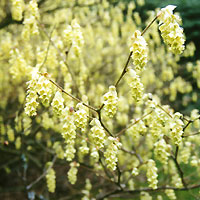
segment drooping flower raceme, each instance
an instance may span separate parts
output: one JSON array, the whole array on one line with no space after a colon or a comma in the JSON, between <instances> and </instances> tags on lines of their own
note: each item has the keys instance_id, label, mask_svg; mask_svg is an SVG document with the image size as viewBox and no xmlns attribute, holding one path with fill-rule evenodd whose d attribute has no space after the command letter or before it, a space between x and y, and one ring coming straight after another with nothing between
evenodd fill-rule
<instances>
[{"instance_id":1,"label":"drooping flower raceme","mask_svg":"<svg viewBox=\"0 0 200 200\"><path fill-rule=\"evenodd\" d=\"M51 88L52 84L50 83L48 79L43 76L40 76L40 77L38 81L37 86L38 94L40 95L39 98L41 99L42 103L44 106L48 106L49 104L50 99L51 95L51 90L52 92Z\"/></svg>"},{"instance_id":2,"label":"drooping flower raceme","mask_svg":"<svg viewBox=\"0 0 200 200\"><path fill-rule=\"evenodd\" d=\"M149 183L149 186L153 188L154 189L158 188L157 187L158 180L157 179L158 174L157 173L157 168L154 160L150 159L149 161L148 159L147 168L147 172L146 176L147 174L147 179Z\"/></svg>"},{"instance_id":3,"label":"drooping flower raceme","mask_svg":"<svg viewBox=\"0 0 200 200\"><path fill-rule=\"evenodd\" d=\"M166 144L165 140L163 139L159 140L159 141L155 143L155 147L154 150L155 156L161 163L166 164L167 164L168 158L170 154L169 155L170 146Z\"/></svg>"},{"instance_id":4,"label":"drooping flower raceme","mask_svg":"<svg viewBox=\"0 0 200 200\"><path fill-rule=\"evenodd\" d=\"M36 111L37 107L39 104L37 101L38 96L37 93L37 83L39 76L37 69L33 69L32 74L32 78L28 83L28 90L27 92L28 94L26 98L25 111L26 114L30 116L32 116L36 115Z\"/></svg>"},{"instance_id":5,"label":"drooping flower raceme","mask_svg":"<svg viewBox=\"0 0 200 200\"><path fill-rule=\"evenodd\" d=\"M133 42L132 44L132 48L131 46L130 51L132 51L132 56L133 62L135 66L136 70L141 71L142 71L147 62L147 57L148 51L147 44L145 40L141 34L142 33L138 30L137 29L132 37Z\"/></svg>"},{"instance_id":6,"label":"drooping flower raceme","mask_svg":"<svg viewBox=\"0 0 200 200\"><path fill-rule=\"evenodd\" d=\"M74 146L75 145L76 131L76 127L74 123L74 116L73 112L71 112L69 108L66 107L63 111L63 126L62 135L64 139L66 144L67 144L66 147L65 156L68 161L70 161L74 158L76 150Z\"/></svg>"},{"instance_id":7,"label":"drooping flower raceme","mask_svg":"<svg viewBox=\"0 0 200 200\"><path fill-rule=\"evenodd\" d=\"M119 148L120 148L122 144L118 141L118 138L108 137L108 147L104 154L104 155L106 159L107 167L112 170L115 170L116 168L116 164L118 160L117 156Z\"/></svg>"},{"instance_id":8,"label":"drooping flower raceme","mask_svg":"<svg viewBox=\"0 0 200 200\"><path fill-rule=\"evenodd\" d=\"M49 192L54 193L55 192L56 184L56 177L55 172L53 168L50 168L47 172L46 176L46 180L48 189ZM53 163L49 162L48 165L50 165Z\"/></svg>"},{"instance_id":9,"label":"drooping flower raceme","mask_svg":"<svg viewBox=\"0 0 200 200\"><path fill-rule=\"evenodd\" d=\"M99 149L104 147L105 139L106 135L104 130L100 123L100 121L98 119L94 118L91 122L90 124L94 126L91 129L91 134L90 132L91 140L92 138L94 144L95 144L98 149L99 147Z\"/></svg>"},{"instance_id":10,"label":"drooping flower raceme","mask_svg":"<svg viewBox=\"0 0 200 200\"><path fill-rule=\"evenodd\" d=\"M64 103L63 105L64 100L62 96L62 93L59 91L57 91L51 104L56 115L57 114L59 116L61 115L64 108Z\"/></svg>"},{"instance_id":11,"label":"drooping flower raceme","mask_svg":"<svg viewBox=\"0 0 200 200\"><path fill-rule=\"evenodd\" d=\"M133 98L136 103L140 101L142 99L143 93L144 88L142 82L141 84L140 78L133 69L129 68L128 71L128 72L130 76L129 75L128 83L131 89L131 93Z\"/></svg>"},{"instance_id":12,"label":"drooping flower raceme","mask_svg":"<svg viewBox=\"0 0 200 200\"><path fill-rule=\"evenodd\" d=\"M68 179L71 184L75 184L77 180L77 175L78 171L77 167L79 167L79 163L73 162L71 163L70 164L70 170L68 172Z\"/></svg>"},{"instance_id":13,"label":"drooping flower raceme","mask_svg":"<svg viewBox=\"0 0 200 200\"><path fill-rule=\"evenodd\" d=\"M108 92L103 96L104 100L104 102L103 102L105 106L104 107L105 110L107 115L111 118L113 117L113 116L116 112L118 99L116 90L115 86L110 86L109 88L109 92Z\"/></svg>"},{"instance_id":14,"label":"drooping flower raceme","mask_svg":"<svg viewBox=\"0 0 200 200\"><path fill-rule=\"evenodd\" d=\"M75 122L76 126L80 128L82 132L85 132L86 131L87 121L87 112L86 107L82 104L84 103L78 103L76 107L78 109L75 113Z\"/></svg>"},{"instance_id":15,"label":"drooping flower raceme","mask_svg":"<svg viewBox=\"0 0 200 200\"><path fill-rule=\"evenodd\" d=\"M176 196L174 190L170 189L166 189L165 192L169 199L172 200L176 200Z\"/></svg>"},{"instance_id":16,"label":"drooping flower raceme","mask_svg":"<svg viewBox=\"0 0 200 200\"><path fill-rule=\"evenodd\" d=\"M11 0L12 5L11 12L12 13L12 17L14 20L21 21L23 17L24 5L24 0Z\"/></svg>"},{"instance_id":17,"label":"drooping flower raceme","mask_svg":"<svg viewBox=\"0 0 200 200\"><path fill-rule=\"evenodd\" d=\"M24 28L22 32L22 35L23 39L28 40L30 39L30 35L38 35L39 33L39 31L37 23L38 23L37 20L39 20L40 16L38 6L37 0L31 0L28 5L27 9L25 13L24 22L23 20Z\"/></svg>"},{"instance_id":18,"label":"drooping flower raceme","mask_svg":"<svg viewBox=\"0 0 200 200\"><path fill-rule=\"evenodd\" d=\"M173 52L175 54L181 54L185 48L184 44L185 42L184 36L183 33L183 28L180 27L178 23L180 21L181 21L179 16L173 14L173 10L177 7L173 5L168 5L168 6L162 9L161 10L159 17L160 23L159 30L161 31L161 35L165 43L169 46L169 50Z\"/></svg>"},{"instance_id":19,"label":"drooping flower raceme","mask_svg":"<svg viewBox=\"0 0 200 200\"><path fill-rule=\"evenodd\" d=\"M184 123L183 122L180 118L182 117L182 114L178 112L177 111L174 115L172 120L173 120L171 124L171 138L173 142L177 145L181 145L180 144L182 140L183 131L183 127Z\"/></svg>"}]
</instances>

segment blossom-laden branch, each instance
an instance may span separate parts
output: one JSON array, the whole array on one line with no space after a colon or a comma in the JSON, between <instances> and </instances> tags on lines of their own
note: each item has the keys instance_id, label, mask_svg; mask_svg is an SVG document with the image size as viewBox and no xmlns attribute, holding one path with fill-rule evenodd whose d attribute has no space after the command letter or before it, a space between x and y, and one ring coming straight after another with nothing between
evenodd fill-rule
<instances>
[{"instance_id":1,"label":"blossom-laden branch","mask_svg":"<svg viewBox=\"0 0 200 200\"><path fill-rule=\"evenodd\" d=\"M65 91L63 88L54 81L52 79L48 78L48 74L44 73L46 74L40 74L44 76L48 79L48 80L58 88L62 91L60 92L62 92L70 97L74 100L80 103L81 103L86 107L90 109L95 112L97 112L97 109L83 102L79 99Z\"/></svg>"},{"instance_id":2,"label":"blossom-laden branch","mask_svg":"<svg viewBox=\"0 0 200 200\"><path fill-rule=\"evenodd\" d=\"M102 196L97 196L96 200L102 200L108 197L112 197L113 195L120 194L129 194L134 195L138 194L142 192L156 192L166 190L184 191L192 190L198 188L200 188L200 184L194 184L196 185L192 185L187 187L180 188L167 186L163 186L159 187L156 189L148 188L144 188L132 190L123 190L117 189L110 192L106 194L100 195Z\"/></svg>"},{"instance_id":3,"label":"blossom-laden branch","mask_svg":"<svg viewBox=\"0 0 200 200\"><path fill-rule=\"evenodd\" d=\"M115 85L116 89L117 88L119 83L125 74L126 74L127 70L131 57L133 53L133 51L131 51L129 55L123 70L120 76ZM155 21L156 21L160 14L158 14L148 25L143 31L141 34L142 37L145 33Z\"/></svg>"}]
</instances>

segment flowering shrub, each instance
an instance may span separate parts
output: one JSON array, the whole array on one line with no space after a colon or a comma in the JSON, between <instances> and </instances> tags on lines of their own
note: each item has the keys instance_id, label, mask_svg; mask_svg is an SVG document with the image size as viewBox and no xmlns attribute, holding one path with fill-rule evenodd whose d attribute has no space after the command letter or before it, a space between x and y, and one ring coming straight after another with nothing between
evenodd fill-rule
<instances>
[{"instance_id":1,"label":"flowering shrub","mask_svg":"<svg viewBox=\"0 0 200 200\"><path fill-rule=\"evenodd\" d=\"M185 46L185 38L180 17L174 13L176 6L170 5L164 8L147 13L149 17L146 22L142 22L139 13L135 11L136 6L142 6L145 2L141 0L127 4L121 2L113 4L106 0L69 1L35 0L26 1L20 0L13 0L9 2L3 0L0 4L1 13L0 18L6 18L7 13L3 10L4 6L8 6L12 17L10 24L0 30L0 35L3 39L0 43L1 66L0 71L1 80L0 91L1 98L0 105L1 112L0 119L0 147L3 163L0 167L8 177L15 179L17 185L23 184L18 189L21 199L26 198L23 194L27 194L29 199L63 199L67 196L71 199L108 199L112 198L121 199L131 198L144 200L169 198L177 200L183 191L187 191L191 197L199 195L195 190L199 188L200 168L199 135L200 118L198 109L191 110L188 115L174 110L172 105L176 100L178 94L191 94L191 98L182 100L182 106L186 106L193 101L197 101L197 95L193 90L193 85L179 75L179 71L182 67L180 63L181 58L193 56L195 50L193 42ZM192 75L199 88L200 60L196 64L186 63L185 67ZM144 23L147 27L142 30ZM12 166L16 164L18 168Z\"/></svg>"}]
</instances>

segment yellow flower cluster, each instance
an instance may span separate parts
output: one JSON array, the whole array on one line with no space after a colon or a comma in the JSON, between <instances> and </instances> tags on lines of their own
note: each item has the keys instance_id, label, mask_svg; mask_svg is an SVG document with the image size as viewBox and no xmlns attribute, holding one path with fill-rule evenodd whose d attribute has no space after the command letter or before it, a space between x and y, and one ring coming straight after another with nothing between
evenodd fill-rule
<instances>
[{"instance_id":1,"label":"yellow flower cluster","mask_svg":"<svg viewBox=\"0 0 200 200\"><path fill-rule=\"evenodd\" d=\"M7 126L7 133L8 141L10 142L14 142L15 138L14 130L9 126Z\"/></svg>"},{"instance_id":2,"label":"yellow flower cluster","mask_svg":"<svg viewBox=\"0 0 200 200\"><path fill-rule=\"evenodd\" d=\"M104 155L106 159L105 162L106 160L107 166L108 168L114 171L116 168L117 163L118 159L117 157L119 148L120 148L122 144L118 141L120 139L118 138L108 137L107 142L108 142L108 146L104 154Z\"/></svg>"},{"instance_id":3,"label":"yellow flower cluster","mask_svg":"<svg viewBox=\"0 0 200 200\"><path fill-rule=\"evenodd\" d=\"M37 83L39 76L37 69L33 69L32 72L32 78L28 83L28 92L27 90L28 95L26 96L25 113L30 116L32 116L36 115L36 110L39 104L37 101L38 96L37 93Z\"/></svg>"},{"instance_id":4,"label":"yellow flower cluster","mask_svg":"<svg viewBox=\"0 0 200 200\"><path fill-rule=\"evenodd\" d=\"M10 69L9 69L13 79L17 81L15 82L19 82L28 74L26 74L30 68L27 64L26 60L24 59L24 55L19 51L20 50L16 48L16 49L11 50L10 54L10 58L9 62L11 65Z\"/></svg>"},{"instance_id":5,"label":"yellow flower cluster","mask_svg":"<svg viewBox=\"0 0 200 200\"><path fill-rule=\"evenodd\" d=\"M142 33L138 30L137 30L132 37L132 48L131 46L130 51L132 51L132 56L133 62L137 71L142 71L145 66L147 63L148 51L147 44L145 40L141 34Z\"/></svg>"},{"instance_id":6,"label":"yellow flower cluster","mask_svg":"<svg viewBox=\"0 0 200 200\"><path fill-rule=\"evenodd\" d=\"M91 200L90 193L91 188L92 190L92 185L89 179L87 177L86 181L85 188L86 189L82 190L82 192L84 195L84 197L80 200Z\"/></svg>"},{"instance_id":7,"label":"yellow flower cluster","mask_svg":"<svg viewBox=\"0 0 200 200\"><path fill-rule=\"evenodd\" d=\"M21 137L18 136L16 139L15 144L16 149L20 149L21 147Z\"/></svg>"},{"instance_id":8,"label":"yellow flower cluster","mask_svg":"<svg viewBox=\"0 0 200 200\"><path fill-rule=\"evenodd\" d=\"M170 155L170 145L167 145L164 139L160 139L160 140L156 142L154 146L155 146L154 150L155 156L161 163L166 164L167 164L168 158Z\"/></svg>"},{"instance_id":9,"label":"yellow flower cluster","mask_svg":"<svg viewBox=\"0 0 200 200\"><path fill-rule=\"evenodd\" d=\"M63 39L66 46L69 51L71 47L70 55L71 54L73 59L77 58L75 57L80 57L82 55L82 51L84 43L84 40L80 25L78 23L76 19L74 19L73 21L72 19L71 25L72 26L68 25L63 32Z\"/></svg>"},{"instance_id":10,"label":"yellow flower cluster","mask_svg":"<svg viewBox=\"0 0 200 200\"><path fill-rule=\"evenodd\" d=\"M38 8L37 0L31 0L29 3L25 13L24 21L23 22L24 26L22 34L23 39L28 40L29 40L31 35L37 35L39 34L38 25L38 21L36 21L40 19L40 16Z\"/></svg>"},{"instance_id":11,"label":"yellow flower cluster","mask_svg":"<svg viewBox=\"0 0 200 200\"><path fill-rule=\"evenodd\" d=\"M23 17L24 5L24 0L11 0L12 5L11 9L12 17L14 20L21 21Z\"/></svg>"},{"instance_id":12,"label":"yellow flower cluster","mask_svg":"<svg viewBox=\"0 0 200 200\"><path fill-rule=\"evenodd\" d=\"M53 149L54 149L56 154L58 158L63 159L64 159L64 152L62 147L60 143L60 141L59 143L58 141L53 144Z\"/></svg>"},{"instance_id":13,"label":"yellow flower cluster","mask_svg":"<svg viewBox=\"0 0 200 200\"><path fill-rule=\"evenodd\" d=\"M87 116L88 118L87 114L87 110L85 106L84 107L83 103L78 103L76 106L77 111L75 113L75 125L80 128L83 133L86 131L87 121L88 123Z\"/></svg>"},{"instance_id":14,"label":"yellow flower cluster","mask_svg":"<svg viewBox=\"0 0 200 200\"><path fill-rule=\"evenodd\" d=\"M143 89L144 91L143 85L140 80L140 78L133 69L129 68L128 70L129 76L128 82L129 86L131 89L131 93L133 98L135 102L136 103L140 101L142 99L143 95Z\"/></svg>"},{"instance_id":15,"label":"yellow flower cluster","mask_svg":"<svg viewBox=\"0 0 200 200\"><path fill-rule=\"evenodd\" d=\"M169 47L170 51L171 51L176 54L181 54L183 51L185 47L184 45L185 41L183 33L183 29L180 27L178 23L180 20L179 16L173 14L173 10L177 7L173 5L168 5L168 6L162 9L161 10L159 17L161 25L159 27L160 32L161 30L161 35L164 41Z\"/></svg>"},{"instance_id":16,"label":"yellow flower cluster","mask_svg":"<svg viewBox=\"0 0 200 200\"><path fill-rule=\"evenodd\" d=\"M46 180L48 189L49 192L54 193L55 192L56 184L56 177L54 169L50 168L47 172L46 176ZM49 165L52 163L50 162L47 164Z\"/></svg>"},{"instance_id":17,"label":"yellow flower cluster","mask_svg":"<svg viewBox=\"0 0 200 200\"><path fill-rule=\"evenodd\" d=\"M103 96L104 100L103 102L105 106L104 107L107 117L108 115L111 119L113 117L116 112L117 108L118 99L116 90L115 86L110 86L109 88L109 92L108 92Z\"/></svg>"},{"instance_id":18,"label":"yellow flower cluster","mask_svg":"<svg viewBox=\"0 0 200 200\"><path fill-rule=\"evenodd\" d=\"M192 148L191 142L187 141L186 143L185 141L185 145L181 147L180 152L179 161L185 163L183 164L188 164L189 160L191 156L191 152Z\"/></svg>"},{"instance_id":19,"label":"yellow flower cluster","mask_svg":"<svg viewBox=\"0 0 200 200\"><path fill-rule=\"evenodd\" d=\"M66 144L67 144L66 147L65 156L68 161L70 161L74 158L76 150L74 146L75 145L76 131L76 127L74 123L74 113L70 111L70 110L67 106L63 111L63 126L62 135L64 139Z\"/></svg>"},{"instance_id":20,"label":"yellow flower cluster","mask_svg":"<svg viewBox=\"0 0 200 200\"><path fill-rule=\"evenodd\" d=\"M70 164L70 170L68 172L68 179L69 181L72 185L76 183L77 179L78 168L77 170L78 166L79 168L79 163L73 162L71 163Z\"/></svg>"},{"instance_id":21,"label":"yellow flower cluster","mask_svg":"<svg viewBox=\"0 0 200 200\"><path fill-rule=\"evenodd\" d=\"M182 117L182 114L178 112L176 112L173 116L172 123L170 124L171 128L171 133L170 133L172 141L177 145L181 145L180 144L182 140L183 131L183 127L184 123L183 122L180 118Z\"/></svg>"},{"instance_id":22,"label":"yellow flower cluster","mask_svg":"<svg viewBox=\"0 0 200 200\"><path fill-rule=\"evenodd\" d=\"M149 193L145 192L141 192L140 195L140 200L152 200L152 198Z\"/></svg>"},{"instance_id":23,"label":"yellow flower cluster","mask_svg":"<svg viewBox=\"0 0 200 200\"><path fill-rule=\"evenodd\" d=\"M174 190L170 189L169 189L165 190L165 192L166 194L170 200L176 200L176 196Z\"/></svg>"},{"instance_id":24,"label":"yellow flower cluster","mask_svg":"<svg viewBox=\"0 0 200 200\"><path fill-rule=\"evenodd\" d=\"M41 77L38 80L37 85L37 89L39 96L39 97L41 100L43 105L47 107L48 106L49 106L50 99L52 91L52 85L49 81L48 79L43 76L39 76Z\"/></svg>"},{"instance_id":25,"label":"yellow flower cluster","mask_svg":"<svg viewBox=\"0 0 200 200\"><path fill-rule=\"evenodd\" d=\"M157 178L158 177L156 165L154 160L150 159L149 161L148 159L147 168L147 172L146 176L147 174L147 179L149 183L149 186L153 188L154 190L155 188L156 190L158 181Z\"/></svg>"},{"instance_id":26,"label":"yellow flower cluster","mask_svg":"<svg viewBox=\"0 0 200 200\"><path fill-rule=\"evenodd\" d=\"M51 105L53 108L55 114L59 116L61 116L64 108L64 100L62 96L62 92L58 91L57 91L55 95L51 104Z\"/></svg>"},{"instance_id":27,"label":"yellow flower cluster","mask_svg":"<svg viewBox=\"0 0 200 200\"><path fill-rule=\"evenodd\" d=\"M90 124L94 126L91 128L91 132L90 134L92 141L97 148L99 148L99 149L104 147L104 145L106 138L105 139L106 135L105 132L98 119L94 118L91 122Z\"/></svg>"}]
</instances>

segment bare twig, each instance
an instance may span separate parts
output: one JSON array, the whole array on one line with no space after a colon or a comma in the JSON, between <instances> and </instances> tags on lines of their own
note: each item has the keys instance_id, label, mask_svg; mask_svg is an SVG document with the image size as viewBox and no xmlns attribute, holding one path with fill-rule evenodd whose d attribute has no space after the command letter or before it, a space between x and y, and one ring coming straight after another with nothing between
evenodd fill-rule
<instances>
[{"instance_id":1,"label":"bare twig","mask_svg":"<svg viewBox=\"0 0 200 200\"><path fill-rule=\"evenodd\" d=\"M31 188L32 188L32 186L39 182L41 179L45 177L49 169L52 168L52 167L56 161L57 157L56 155L55 155L52 161L52 164L45 170L41 176L40 176L34 181L25 188L28 190Z\"/></svg>"},{"instance_id":2,"label":"bare twig","mask_svg":"<svg viewBox=\"0 0 200 200\"><path fill-rule=\"evenodd\" d=\"M183 138L186 137L194 136L200 134L200 132L198 132L188 135L184 135L182 136Z\"/></svg>"},{"instance_id":3,"label":"bare twig","mask_svg":"<svg viewBox=\"0 0 200 200\"><path fill-rule=\"evenodd\" d=\"M51 32L49 36L49 40L47 48L47 51L44 59L43 62L39 68L40 71L42 67L43 67L47 60L49 49L50 49L51 39L53 32L54 31L56 26L54 25Z\"/></svg>"},{"instance_id":4,"label":"bare twig","mask_svg":"<svg viewBox=\"0 0 200 200\"><path fill-rule=\"evenodd\" d=\"M101 116L101 110L99 109L100 110L96 110L96 111L98 115L99 120L101 124L101 125L108 134L113 137L113 135L104 124L102 121Z\"/></svg>"},{"instance_id":5,"label":"bare twig","mask_svg":"<svg viewBox=\"0 0 200 200\"><path fill-rule=\"evenodd\" d=\"M64 62L67 67L68 70L71 76L73 83L73 84L78 92L78 88L75 80L75 76L74 74L68 65L66 61L66 59L62 54L55 44L54 43L51 38L48 34L46 30L44 28L41 22L39 20L38 23L39 23L42 30L51 43L55 48Z\"/></svg>"},{"instance_id":6,"label":"bare twig","mask_svg":"<svg viewBox=\"0 0 200 200\"><path fill-rule=\"evenodd\" d=\"M40 74L42 75L46 77L46 79L47 77L49 81L52 83L58 88L65 94L67 95L76 101L81 103L86 107L93 111L97 112L97 109L83 102L79 99L65 91L61 86L56 83L56 82L49 78L48 77L48 75L44 74Z\"/></svg>"},{"instance_id":7,"label":"bare twig","mask_svg":"<svg viewBox=\"0 0 200 200\"><path fill-rule=\"evenodd\" d=\"M174 161L178 171L181 178L181 181L185 188L187 188L187 185L184 179L184 174L177 160L177 153L178 145L176 148L175 158L174 156L171 156Z\"/></svg>"},{"instance_id":8,"label":"bare twig","mask_svg":"<svg viewBox=\"0 0 200 200\"><path fill-rule=\"evenodd\" d=\"M115 135L118 137L122 134L128 129L139 122L140 121L142 120L153 112L153 110L144 115L140 118L136 120L132 123L127 126L127 127L123 129Z\"/></svg>"},{"instance_id":9,"label":"bare twig","mask_svg":"<svg viewBox=\"0 0 200 200\"><path fill-rule=\"evenodd\" d=\"M132 190L122 190L116 189L108 193L101 196L97 196L96 200L102 200L113 195L118 194L124 194L126 193L134 195L135 194L139 194L139 193L144 191L147 192L154 192L170 189L177 191L185 191L195 189L200 187L200 184L195 184L197 185L193 185L186 187L180 188L167 186L163 186L159 187L156 189L148 188L144 188Z\"/></svg>"}]
</instances>

